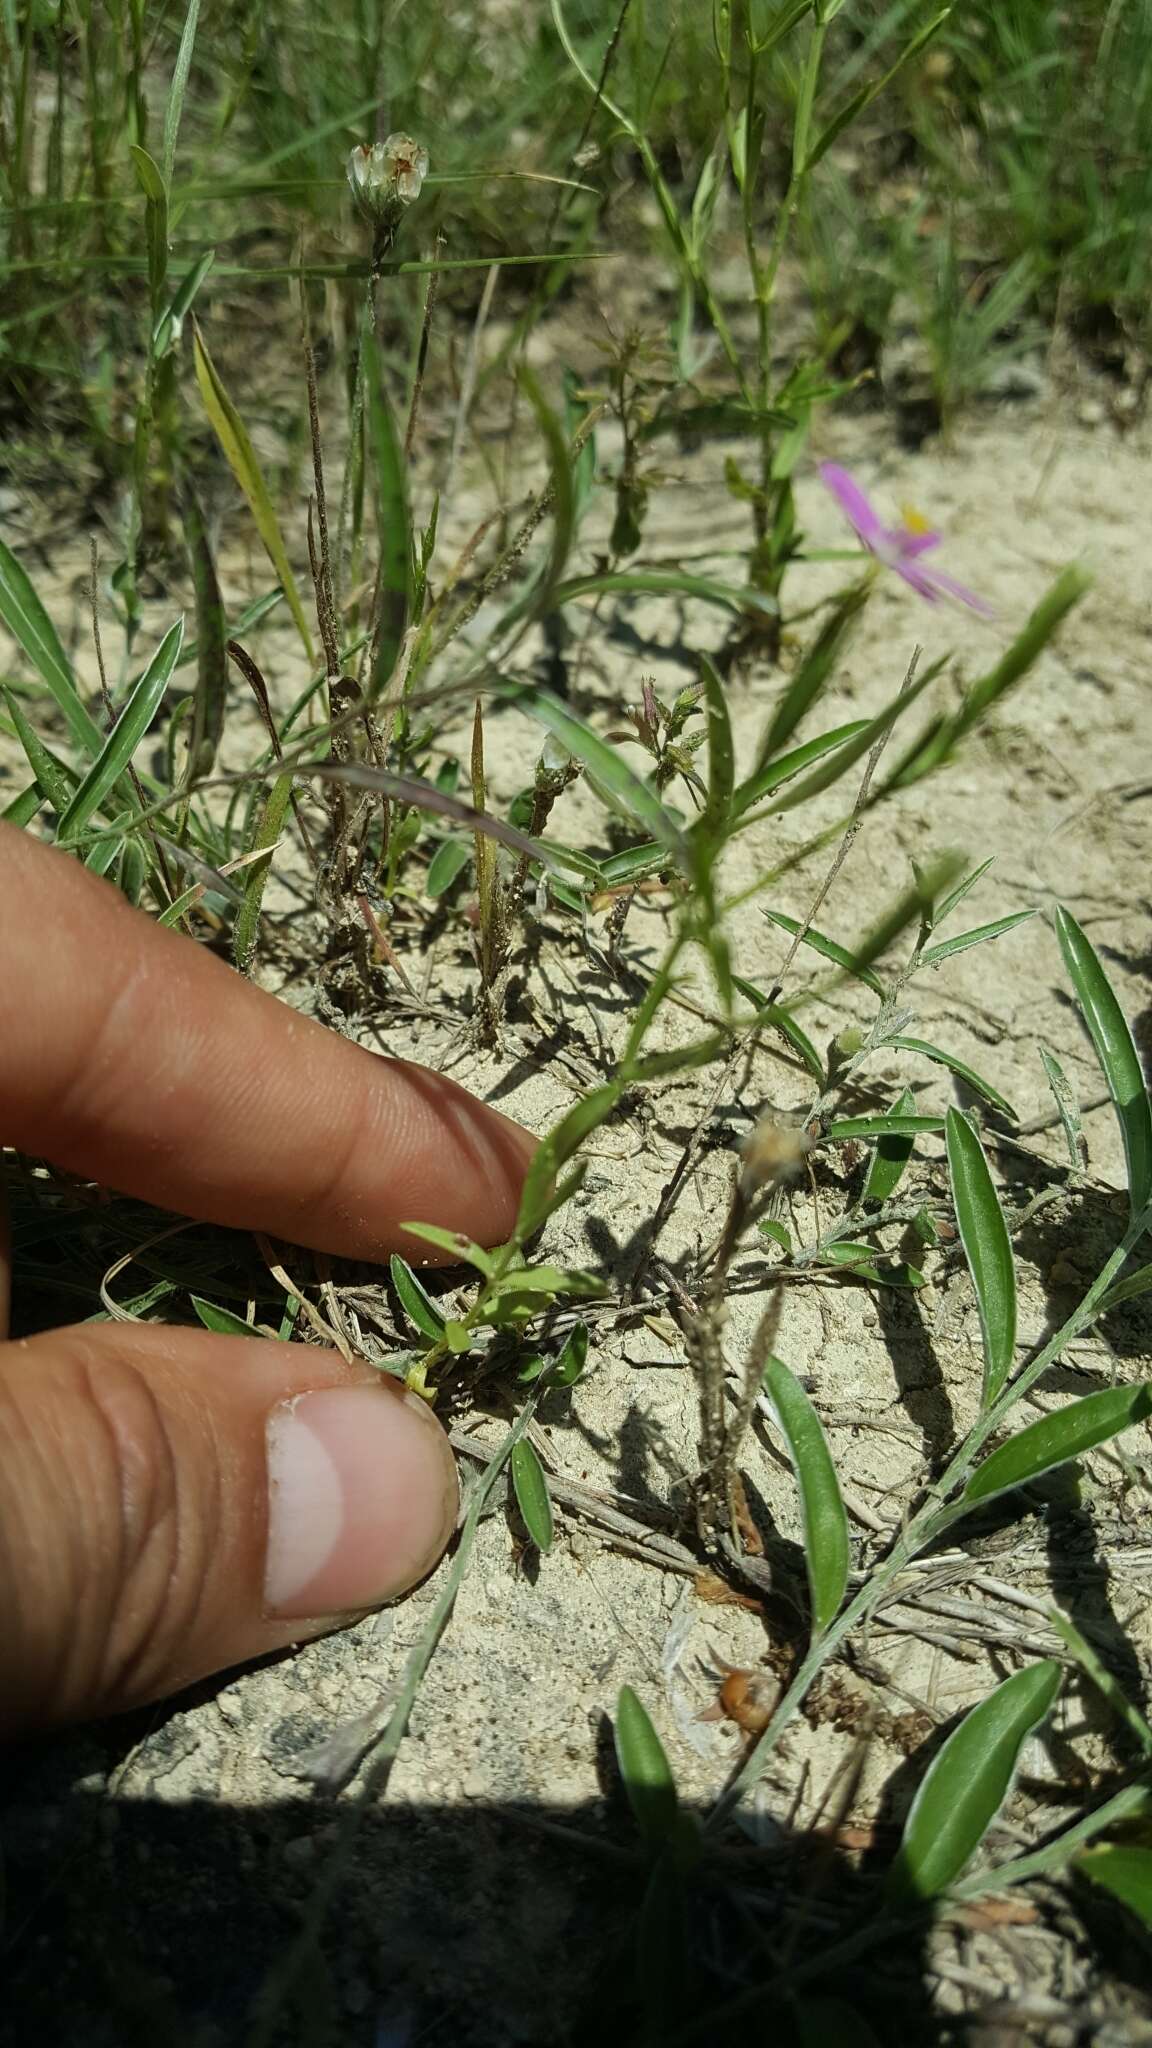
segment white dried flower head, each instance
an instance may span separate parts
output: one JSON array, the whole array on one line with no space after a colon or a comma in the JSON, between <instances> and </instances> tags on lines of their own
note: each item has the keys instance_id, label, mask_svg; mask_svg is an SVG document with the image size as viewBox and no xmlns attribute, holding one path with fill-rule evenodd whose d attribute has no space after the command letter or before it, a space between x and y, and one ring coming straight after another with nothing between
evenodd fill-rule
<instances>
[{"instance_id":1,"label":"white dried flower head","mask_svg":"<svg viewBox=\"0 0 1152 2048\"><path fill-rule=\"evenodd\" d=\"M796 1177L801 1170L812 1142L807 1132L801 1128L780 1125L766 1115L741 1144L742 1160L741 1185L746 1198L765 1186L779 1186Z\"/></svg>"},{"instance_id":2,"label":"white dried flower head","mask_svg":"<svg viewBox=\"0 0 1152 2048\"><path fill-rule=\"evenodd\" d=\"M347 166L348 180L357 204L374 221L394 221L418 198L429 167L429 157L426 148L407 135L397 133L388 136L383 143L359 145L351 151Z\"/></svg>"}]
</instances>

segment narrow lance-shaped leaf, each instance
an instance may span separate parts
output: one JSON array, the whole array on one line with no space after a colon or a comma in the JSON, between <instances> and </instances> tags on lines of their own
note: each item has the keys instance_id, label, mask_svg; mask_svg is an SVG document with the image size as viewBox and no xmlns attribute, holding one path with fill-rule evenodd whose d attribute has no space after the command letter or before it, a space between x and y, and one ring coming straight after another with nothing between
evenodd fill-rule
<instances>
[{"instance_id":1,"label":"narrow lance-shaped leaf","mask_svg":"<svg viewBox=\"0 0 1152 2048\"><path fill-rule=\"evenodd\" d=\"M913 1138L889 1130L878 1140L870 1162L861 1198L863 1204L881 1204L891 1198L902 1176L913 1150ZM906 1087L894 1103L891 1113L895 1118L915 1115L915 1099L911 1090Z\"/></svg>"},{"instance_id":2,"label":"narrow lance-shaped leaf","mask_svg":"<svg viewBox=\"0 0 1152 2048\"><path fill-rule=\"evenodd\" d=\"M946 1144L958 1229L975 1290L981 1326L985 1363L981 1404L986 1408L997 1398L1014 1358L1016 1331L1016 1289L1014 1263L1007 1227L980 1143L967 1120L953 1108L946 1115Z\"/></svg>"},{"instance_id":3,"label":"narrow lance-shaped leaf","mask_svg":"<svg viewBox=\"0 0 1152 2048\"><path fill-rule=\"evenodd\" d=\"M194 1310L203 1326L215 1334L257 1337L263 1334L234 1312L193 1294L190 1298Z\"/></svg>"},{"instance_id":4,"label":"narrow lance-shaped leaf","mask_svg":"<svg viewBox=\"0 0 1152 2048\"><path fill-rule=\"evenodd\" d=\"M79 833L130 764L136 750L161 705L179 653L184 631L182 617L171 627L128 698L97 759L89 769L58 823L57 840L65 841Z\"/></svg>"},{"instance_id":5,"label":"narrow lance-shaped leaf","mask_svg":"<svg viewBox=\"0 0 1152 2048\"><path fill-rule=\"evenodd\" d=\"M928 1115L907 1115L890 1112L882 1115L834 1119L825 1128L824 1134L827 1139L838 1142L858 1138L881 1138L889 1136L913 1137L944 1132L945 1126L944 1118Z\"/></svg>"},{"instance_id":6,"label":"narrow lance-shaped leaf","mask_svg":"<svg viewBox=\"0 0 1152 2048\"><path fill-rule=\"evenodd\" d=\"M931 917L931 928L935 929L942 925L951 913L968 896L994 863L995 856L991 856L963 878L934 905Z\"/></svg>"},{"instance_id":7,"label":"narrow lance-shaped leaf","mask_svg":"<svg viewBox=\"0 0 1152 2048\"><path fill-rule=\"evenodd\" d=\"M655 595L677 599L694 598L743 615L751 612L774 617L778 610L776 602L744 585L731 585L715 579L675 572L632 570L585 575L560 583L552 592L551 607L557 609L581 596L622 595Z\"/></svg>"},{"instance_id":8,"label":"narrow lance-shaped leaf","mask_svg":"<svg viewBox=\"0 0 1152 2048\"><path fill-rule=\"evenodd\" d=\"M548 403L536 376L525 364L519 371L519 382L530 403L546 447L549 469L551 540L549 552L528 589L505 613L500 624L501 635L516 621L530 618L550 609L572 544L575 518L574 484L571 458L561 421Z\"/></svg>"},{"instance_id":9,"label":"narrow lance-shaped leaf","mask_svg":"<svg viewBox=\"0 0 1152 2048\"><path fill-rule=\"evenodd\" d=\"M889 1876L888 1893L891 1903L902 1904L934 1897L958 1877L978 1847L1009 1792L1025 1740L1050 1712L1060 1688L1061 1668L1055 1660L1044 1660L1010 1676L960 1722L931 1763L909 1810L901 1846Z\"/></svg>"},{"instance_id":10,"label":"narrow lance-shaped leaf","mask_svg":"<svg viewBox=\"0 0 1152 2048\"><path fill-rule=\"evenodd\" d=\"M533 1156L524 1181L515 1233L516 1242L522 1243L535 1232L551 1211L558 1171L572 1156L587 1136L604 1122L616 1106L623 1086L618 1081L602 1085L578 1101L554 1129L544 1139Z\"/></svg>"},{"instance_id":11,"label":"narrow lance-shaped leaf","mask_svg":"<svg viewBox=\"0 0 1152 2048\"><path fill-rule=\"evenodd\" d=\"M1056 911L1056 929L1063 957L1119 1119L1126 1158L1129 1194L1134 1215L1140 1213L1152 1198L1152 1106L1130 1029L1095 950L1074 918L1062 907Z\"/></svg>"},{"instance_id":12,"label":"narrow lance-shaped leaf","mask_svg":"<svg viewBox=\"0 0 1152 2048\"><path fill-rule=\"evenodd\" d=\"M312 641L276 513L245 425L220 379L197 323L193 318L193 346L196 377L205 409L235 478L247 502L298 629L309 663L314 661Z\"/></svg>"},{"instance_id":13,"label":"narrow lance-shaped leaf","mask_svg":"<svg viewBox=\"0 0 1152 2048\"><path fill-rule=\"evenodd\" d=\"M1083 1171L1087 1163L1085 1143L1083 1137L1079 1102L1060 1063L1050 1049L1041 1045L1040 1055L1064 1133L1071 1166L1078 1172Z\"/></svg>"},{"instance_id":14,"label":"narrow lance-shaped leaf","mask_svg":"<svg viewBox=\"0 0 1152 2048\"><path fill-rule=\"evenodd\" d=\"M429 864L425 882L425 892L430 898L437 899L447 893L474 856L472 847L462 839L445 839L438 847Z\"/></svg>"},{"instance_id":15,"label":"narrow lance-shaped leaf","mask_svg":"<svg viewBox=\"0 0 1152 2048\"><path fill-rule=\"evenodd\" d=\"M954 955L996 938L1038 915L1034 910L1026 910L989 923L925 949L919 957L918 967L933 966Z\"/></svg>"},{"instance_id":16,"label":"narrow lance-shaped leaf","mask_svg":"<svg viewBox=\"0 0 1152 2048\"><path fill-rule=\"evenodd\" d=\"M935 1063L944 1066L995 1107L1011 1121L1017 1121L1016 1113L1003 1095L965 1062L952 1053L920 1039L899 1034L885 1040L887 1046L915 1052Z\"/></svg>"},{"instance_id":17,"label":"narrow lance-shaped leaf","mask_svg":"<svg viewBox=\"0 0 1152 2048\"><path fill-rule=\"evenodd\" d=\"M95 758L101 751L106 737L81 700L73 672L53 626L20 562L0 539L0 617L45 682L64 717L75 742L88 757Z\"/></svg>"},{"instance_id":18,"label":"narrow lance-shaped leaf","mask_svg":"<svg viewBox=\"0 0 1152 2048\"><path fill-rule=\"evenodd\" d=\"M744 825L754 824L761 814L753 811L753 806L811 763L854 739L867 726L867 721L855 720L833 729L775 758L738 786L733 795L732 814Z\"/></svg>"},{"instance_id":19,"label":"narrow lance-shaped leaf","mask_svg":"<svg viewBox=\"0 0 1152 2048\"><path fill-rule=\"evenodd\" d=\"M764 1368L763 1383L789 1448L800 1495L813 1636L821 1635L839 1611L846 1590L850 1561L850 1545L847 1518L833 1462L819 1417L799 1381L779 1359L771 1357Z\"/></svg>"},{"instance_id":20,"label":"narrow lance-shaped leaf","mask_svg":"<svg viewBox=\"0 0 1152 2048\"><path fill-rule=\"evenodd\" d=\"M780 701L758 753L756 768L737 794L740 807L752 800L758 779L820 695L842 654L848 633L868 598L871 588L870 579L853 586L838 601L803 656Z\"/></svg>"},{"instance_id":21,"label":"narrow lance-shaped leaf","mask_svg":"<svg viewBox=\"0 0 1152 2048\"><path fill-rule=\"evenodd\" d=\"M825 958L840 966L848 973L858 979L879 996L883 996L883 986L878 976L867 966L858 966L851 952L811 926L804 928L799 921L784 913L766 908L763 913L768 920L793 936L803 933L801 943Z\"/></svg>"},{"instance_id":22,"label":"narrow lance-shaped leaf","mask_svg":"<svg viewBox=\"0 0 1152 2048\"><path fill-rule=\"evenodd\" d=\"M642 1835L652 1849L662 1847L671 1841L677 1827L679 1804L673 1775L661 1742L646 1710L630 1685L620 1688L614 1734L617 1761L629 1803Z\"/></svg>"},{"instance_id":23,"label":"narrow lance-shaped leaf","mask_svg":"<svg viewBox=\"0 0 1152 2048\"><path fill-rule=\"evenodd\" d=\"M1109 1388L1084 1397L1028 1426L1008 1440L979 1464L965 1487L962 1503L970 1507L1037 1479L1044 1473L1078 1457L1152 1415L1152 1381L1133 1386Z\"/></svg>"},{"instance_id":24,"label":"narrow lance-shaped leaf","mask_svg":"<svg viewBox=\"0 0 1152 2048\"><path fill-rule=\"evenodd\" d=\"M1051 1610L1049 1617L1051 1624L1117 1718L1128 1730L1145 1756L1152 1756L1152 1728L1124 1687L1107 1667L1095 1648L1084 1636L1068 1616L1059 1610Z\"/></svg>"},{"instance_id":25,"label":"narrow lance-shaped leaf","mask_svg":"<svg viewBox=\"0 0 1152 2048\"><path fill-rule=\"evenodd\" d=\"M77 778L56 761L24 716L20 702L5 685L3 692L8 711L43 799L52 805L59 816L66 810Z\"/></svg>"},{"instance_id":26,"label":"narrow lance-shaped leaf","mask_svg":"<svg viewBox=\"0 0 1152 2048\"><path fill-rule=\"evenodd\" d=\"M758 1013L757 1024L778 1030L799 1055L805 1065L823 1089L825 1078L824 1064L816 1047L785 1005L768 1003L764 992L748 981L733 975L733 987L753 1004Z\"/></svg>"},{"instance_id":27,"label":"narrow lance-shaped leaf","mask_svg":"<svg viewBox=\"0 0 1152 2048\"><path fill-rule=\"evenodd\" d=\"M393 1254L390 1260L391 1277L402 1305L415 1326L433 1342L439 1342L444 1337L445 1319L422 1285L409 1265L399 1255Z\"/></svg>"},{"instance_id":28,"label":"narrow lance-shaped leaf","mask_svg":"<svg viewBox=\"0 0 1152 2048\"><path fill-rule=\"evenodd\" d=\"M553 1513L544 1470L532 1444L522 1436L513 1447L510 1459L511 1473L516 1500L529 1536L543 1554L550 1550L554 1537Z\"/></svg>"}]
</instances>

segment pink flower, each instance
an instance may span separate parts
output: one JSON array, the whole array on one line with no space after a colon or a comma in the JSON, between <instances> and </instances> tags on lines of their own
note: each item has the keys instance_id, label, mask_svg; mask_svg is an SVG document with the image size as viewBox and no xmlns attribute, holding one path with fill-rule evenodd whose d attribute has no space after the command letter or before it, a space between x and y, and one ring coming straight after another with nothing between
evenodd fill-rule
<instances>
[{"instance_id":1,"label":"pink flower","mask_svg":"<svg viewBox=\"0 0 1152 2048\"><path fill-rule=\"evenodd\" d=\"M953 600L988 618L994 614L991 605L937 568L923 564L922 557L940 544L941 535L929 528L917 515L906 513L902 526L888 528L862 489L846 471L834 463L820 465L819 476L839 504L866 549L883 565L893 570L924 599L935 604L943 598Z\"/></svg>"}]
</instances>

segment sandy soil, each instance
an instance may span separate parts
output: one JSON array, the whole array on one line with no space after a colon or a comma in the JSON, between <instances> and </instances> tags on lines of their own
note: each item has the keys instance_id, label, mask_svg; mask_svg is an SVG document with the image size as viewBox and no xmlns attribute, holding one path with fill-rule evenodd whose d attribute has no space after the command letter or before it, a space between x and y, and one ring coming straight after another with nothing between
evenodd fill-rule
<instances>
[{"instance_id":1,"label":"sandy soil","mask_svg":"<svg viewBox=\"0 0 1152 2048\"><path fill-rule=\"evenodd\" d=\"M559 1509L554 1551L532 1563L504 1497L489 1518L387 1789L359 1826L316 1964L306 1973L281 2038L356 2043L538 2043L586 2038L583 2006L637 1900L635 1875L539 1823L625 1840L604 1744L620 1684L633 1684L658 1722L685 1799L709 1803L746 1742L733 1722L703 1721L723 1662L785 1672L795 1649L777 1618L703 1598L691 1572L623 1554L587 1515ZM1146 1048L1152 1016L1148 979L1148 450L1139 439L1065 425L1041 406L993 411L953 451L900 455L877 420L829 420L815 452L849 461L884 502L915 501L949 534L946 566L996 605L992 623L927 610L895 579L877 589L819 724L860 716L891 697L917 643L928 660L956 648L930 700L944 705L993 659L1062 564L1081 558L1097 581L1059 639L949 775L910 790L866 826L818 922L850 944L908 883L908 860L953 848L996 863L970 901L970 924L1063 900L1084 923ZM7 1829L18 1921L17 1998L0 2040L32 2040L38 2024L91 2048L137 2038L229 2042L338 1852L347 1806L304 1778L314 1746L366 1715L381 1720L440 1589L441 1573L395 1611L130 1724L81 1734L21 1762ZM1059 1652L1043 1611L1054 1592L1077 1618L1110 1629L1115 1668L1140 1693L1152 1668L1147 1430L1046 1488L1024 1519L999 1519L918 1573L914 1597L875 1623L856 1663L834 1665L743 1819L792 1890L805 1884L805 1832L832 1815L833 1900L850 1901L859 1854L888 1847L934 1733L1027 1655ZM799 1113L812 1086L785 1048L768 1042L713 1115L701 1159L646 1266L648 1291L622 1312L614 1292L634 1275L657 1202L717 1082L717 1067L636 1093L593 1143L584 1190L548 1231L548 1253L602 1273L614 1293L595 1311L588 1377L545 1407L537 1440L552 1470L675 1532L697 1464L697 1395L663 1273L690 1289L731 1189L735 1147L766 1102ZM952 959L912 986L913 1031L969 1060L1016 1108L1019 1132L991 1112L986 1125L1005 1200L1015 1213L1046 1187L1051 1197L1018 1232L1022 1346L1070 1310L1122 1231L1122 1160L1113 1118L1043 913L996 943ZM817 1280L789 1286L775 1349L810 1385L845 1488L861 1570L977 1403L980 1345L974 1302L954 1249L927 1253L921 1293ZM631 1004L603 954L604 923L548 911L520 966L501 1054L471 1048L463 1000L473 974L458 930L441 934L428 1008L360 1020L364 1040L437 1064L541 1130L615 1064ZM1131 1989L1124 1945L1082 1945L1077 1920L1056 1895L950 1920L894 1969L904 2036L927 2041L963 2013L976 2041L1152 2041L1152 2007ZM592 624L572 673L576 703L599 717L637 699L643 675L666 695L694 678L694 651L718 645L716 613L631 599ZM1001 1856L1053 1826L1123 1753L1073 1684L991 1841ZM644 556L731 570L747 531L712 448L666 462L672 482L655 500ZM1026 1417L1148 1367L1151 1327L1138 1302L1075 1347L1029 1402ZM761 1420L743 1455L751 1499L787 1559L800 1524L788 1459ZM1089 1174L1071 1186L1040 1047L1055 1051L1086 1109ZM735 1262L724 1343L735 1366L767 1300L767 1258L751 1249ZM789 946L752 899L732 919L738 971L769 986ZM910 1082L924 1111L964 1098L941 1069L904 1054L869 1069L877 1106ZM800 841L788 816L749 831L730 856L726 882L744 888ZM539 742L524 720L502 711L488 728L496 790L512 794ZM313 912L284 887L262 971L274 981L307 944ZM730 685L739 749L749 757L781 683L760 670ZM817 1044L872 1015L873 999L847 982L803 1013ZM641 969L659 955L665 914L657 897L633 907L623 957ZM746 1964L714 1900L702 1902L698 1936L739 1989ZM383 1294L344 1298L366 1342L388 1350L395 1314ZM554 815L558 834L605 843L596 802L579 787ZM824 853L771 892L773 907L803 917L829 858ZM494 1444L509 1396L492 1387L477 1410L458 1391L455 1421ZM800 508L818 545L845 545L837 512L810 478ZM930 1200L944 1192L938 1141L918 1142L909 1191ZM824 1225L851 1191L842 1160L816 1174ZM793 601L817 602L844 572L828 563L799 572ZM261 643L285 702L296 657L280 631ZM818 1228L813 1190L802 1183L790 1201L795 1238L808 1243ZM818 984L825 964L802 954L788 992ZM803 836L843 808L835 793L804 815ZM419 984L426 967L414 918L408 967ZM698 1021L670 1011L669 1034L695 1035Z\"/></svg>"}]
</instances>

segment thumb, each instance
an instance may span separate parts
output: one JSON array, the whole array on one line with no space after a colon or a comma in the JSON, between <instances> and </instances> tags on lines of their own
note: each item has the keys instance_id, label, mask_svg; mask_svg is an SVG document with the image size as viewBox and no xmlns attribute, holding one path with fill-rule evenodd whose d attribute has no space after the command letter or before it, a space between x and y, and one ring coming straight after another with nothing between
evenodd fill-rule
<instances>
[{"instance_id":1,"label":"thumb","mask_svg":"<svg viewBox=\"0 0 1152 2048\"><path fill-rule=\"evenodd\" d=\"M82 1325L0 1347L0 1732L125 1709L177 1690L200 1677L310 1637L407 1589L434 1565L454 1528L458 1486L446 1435L424 1404L366 1366L314 1348L151 1325Z\"/></svg>"}]
</instances>

